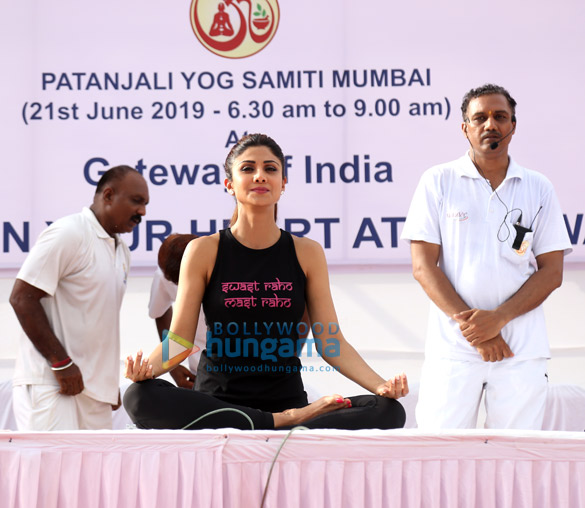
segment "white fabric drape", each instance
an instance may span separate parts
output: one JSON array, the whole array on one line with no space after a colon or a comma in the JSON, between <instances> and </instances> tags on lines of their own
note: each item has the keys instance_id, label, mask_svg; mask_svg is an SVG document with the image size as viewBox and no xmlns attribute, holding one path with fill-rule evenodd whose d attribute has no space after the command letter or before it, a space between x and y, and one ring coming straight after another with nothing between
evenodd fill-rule
<instances>
[{"instance_id":1,"label":"white fabric drape","mask_svg":"<svg viewBox=\"0 0 585 508\"><path fill-rule=\"evenodd\" d=\"M548 386L546 407L542 430L561 430L582 432L585 431L585 389L576 385L551 383Z\"/></svg>"},{"instance_id":2,"label":"white fabric drape","mask_svg":"<svg viewBox=\"0 0 585 508\"><path fill-rule=\"evenodd\" d=\"M425 434L411 430L381 431L350 431L313 430L294 432L285 444L277 460L267 492L266 507L297 507L458 507L462 506L515 508L556 507L582 508L585 503L585 437L582 433L489 431L478 430ZM36 433L0 432L0 505L14 507L153 507L259 507L272 460L286 435L285 431L229 431L117 431L58 433Z\"/></svg>"}]
</instances>

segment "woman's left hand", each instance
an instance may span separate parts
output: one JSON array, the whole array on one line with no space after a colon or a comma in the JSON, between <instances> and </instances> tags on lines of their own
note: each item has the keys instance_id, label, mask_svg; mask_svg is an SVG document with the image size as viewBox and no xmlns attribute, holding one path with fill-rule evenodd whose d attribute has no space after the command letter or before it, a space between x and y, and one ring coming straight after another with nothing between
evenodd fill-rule
<instances>
[{"instance_id":1,"label":"woman's left hand","mask_svg":"<svg viewBox=\"0 0 585 508\"><path fill-rule=\"evenodd\" d=\"M407 379L406 374L403 373L390 379L384 383L378 386L375 392L378 395L383 396L388 398L397 399L406 396L409 392L408 383Z\"/></svg>"}]
</instances>

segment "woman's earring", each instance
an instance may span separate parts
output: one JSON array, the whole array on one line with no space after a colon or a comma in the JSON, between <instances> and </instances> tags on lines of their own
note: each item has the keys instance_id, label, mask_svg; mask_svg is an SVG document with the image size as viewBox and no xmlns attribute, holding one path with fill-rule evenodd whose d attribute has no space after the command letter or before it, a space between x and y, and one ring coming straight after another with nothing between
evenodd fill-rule
<instances>
[{"instance_id":1,"label":"woman's earring","mask_svg":"<svg viewBox=\"0 0 585 508\"><path fill-rule=\"evenodd\" d=\"M284 194L284 190L282 190L280 194L283 195Z\"/></svg>"}]
</instances>

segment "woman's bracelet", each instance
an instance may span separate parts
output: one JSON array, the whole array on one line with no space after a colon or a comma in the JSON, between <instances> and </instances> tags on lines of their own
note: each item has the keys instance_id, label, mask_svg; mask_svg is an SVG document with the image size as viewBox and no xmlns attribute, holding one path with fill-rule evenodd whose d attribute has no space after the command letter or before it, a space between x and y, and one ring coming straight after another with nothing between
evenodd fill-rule
<instances>
[{"instance_id":1,"label":"woman's bracelet","mask_svg":"<svg viewBox=\"0 0 585 508\"><path fill-rule=\"evenodd\" d=\"M68 357L67 358L61 361L55 363L51 365L51 370L54 371L59 371L64 370L68 368L73 365L74 362Z\"/></svg>"}]
</instances>

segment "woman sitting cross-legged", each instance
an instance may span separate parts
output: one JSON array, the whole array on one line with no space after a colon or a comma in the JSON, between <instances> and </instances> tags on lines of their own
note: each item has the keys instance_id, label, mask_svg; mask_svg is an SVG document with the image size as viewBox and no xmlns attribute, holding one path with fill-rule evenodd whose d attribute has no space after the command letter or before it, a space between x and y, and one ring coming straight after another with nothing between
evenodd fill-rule
<instances>
[{"instance_id":1,"label":"woman sitting cross-legged","mask_svg":"<svg viewBox=\"0 0 585 508\"><path fill-rule=\"evenodd\" d=\"M323 249L313 240L292 236L278 227L275 220L277 203L285 189L284 156L276 142L263 134L252 134L240 139L227 156L225 186L238 203L230 228L190 242L181 262L178 291L169 333L163 342L145 359L141 353L126 359L126 376L136 382L127 389L124 399L125 408L138 427L162 429L200 428L281 429L301 424L309 428L359 429L366 428L401 428L405 421L405 411L396 399L408 394L408 383L404 373L386 380L374 372L344 337L339 327L330 291L327 267ZM314 339L325 361L341 373L373 394L349 397L333 393L309 404L303 386L299 353L304 324L301 320L306 305L313 328ZM172 368L191 354L201 303L207 324L207 345L201 356L194 390L179 388L164 380L154 379Z\"/></svg>"}]
</instances>

